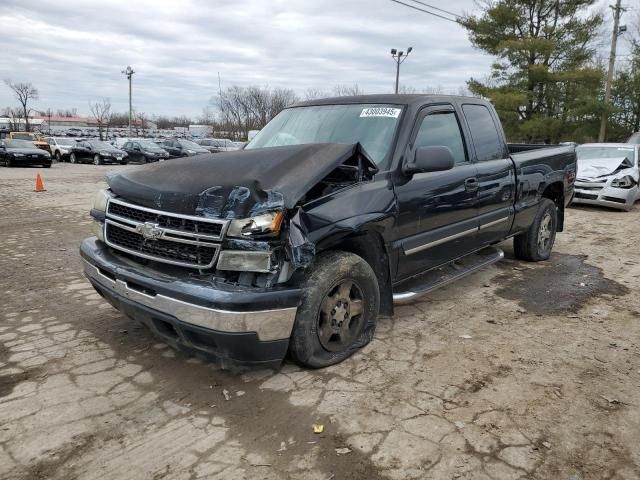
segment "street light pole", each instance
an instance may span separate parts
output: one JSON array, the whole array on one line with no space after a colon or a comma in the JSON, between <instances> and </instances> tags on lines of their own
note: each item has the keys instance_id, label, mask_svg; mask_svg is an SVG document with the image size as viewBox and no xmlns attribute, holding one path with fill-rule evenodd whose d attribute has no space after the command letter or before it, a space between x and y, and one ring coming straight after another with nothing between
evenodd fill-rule
<instances>
[{"instance_id":1,"label":"street light pole","mask_svg":"<svg viewBox=\"0 0 640 480\"><path fill-rule=\"evenodd\" d=\"M394 60L396 64L396 72L395 89L395 93L398 94L399 86L399 79L400 65L405 61L408 56L412 51L412 47L409 47L406 52L406 55L403 51L399 51L396 49L391 49L391 55Z\"/></svg>"},{"instance_id":2,"label":"street light pole","mask_svg":"<svg viewBox=\"0 0 640 480\"><path fill-rule=\"evenodd\" d=\"M621 0L617 0L616 5L611 7L614 11L614 21L611 44L608 69L606 81L604 102L605 104L605 109L602 114L599 134L598 139L599 142L604 142L606 137L606 133L608 118L608 114L607 109L609 105L611 96L611 92L614 74L616 54L617 40L618 36L627 31L625 26L619 26L621 13L625 10L621 5Z\"/></svg>"},{"instance_id":3,"label":"street light pole","mask_svg":"<svg viewBox=\"0 0 640 480\"><path fill-rule=\"evenodd\" d=\"M126 69L120 72L126 75L129 82L129 136L132 137L132 75L136 72L129 66L127 66Z\"/></svg>"}]
</instances>

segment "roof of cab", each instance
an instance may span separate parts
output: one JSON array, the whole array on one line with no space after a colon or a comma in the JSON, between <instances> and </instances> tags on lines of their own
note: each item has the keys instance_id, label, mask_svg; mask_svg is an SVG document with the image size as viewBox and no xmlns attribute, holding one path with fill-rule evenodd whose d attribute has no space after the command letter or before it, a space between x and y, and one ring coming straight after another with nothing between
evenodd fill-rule
<instances>
[{"instance_id":1,"label":"roof of cab","mask_svg":"<svg viewBox=\"0 0 640 480\"><path fill-rule=\"evenodd\" d=\"M447 95L419 94L374 94L370 95L346 96L316 99L294 103L291 107L323 105L352 104L385 104L408 105L421 105L427 103L433 103L441 101L448 101L464 99L479 103L489 103L484 100L478 98L461 96Z\"/></svg>"}]
</instances>

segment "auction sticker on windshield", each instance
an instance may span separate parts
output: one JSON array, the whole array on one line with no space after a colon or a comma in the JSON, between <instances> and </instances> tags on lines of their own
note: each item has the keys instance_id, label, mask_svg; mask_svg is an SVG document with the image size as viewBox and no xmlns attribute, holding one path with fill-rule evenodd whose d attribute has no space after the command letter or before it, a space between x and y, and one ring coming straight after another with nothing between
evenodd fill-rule
<instances>
[{"instance_id":1,"label":"auction sticker on windshield","mask_svg":"<svg viewBox=\"0 0 640 480\"><path fill-rule=\"evenodd\" d=\"M377 107L371 107L369 108L364 108L361 113L359 117L381 117L398 118L402 108Z\"/></svg>"}]
</instances>

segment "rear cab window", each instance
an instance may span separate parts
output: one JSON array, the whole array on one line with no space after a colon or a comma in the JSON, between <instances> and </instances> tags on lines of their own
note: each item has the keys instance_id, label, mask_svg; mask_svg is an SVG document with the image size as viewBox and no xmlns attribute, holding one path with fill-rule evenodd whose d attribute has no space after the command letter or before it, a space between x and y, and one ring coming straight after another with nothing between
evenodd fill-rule
<instances>
[{"instance_id":1,"label":"rear cab window","mask_svg":"<svg viewBox=\"0 0 640 480\"><path fill-rule=\"evenodd\" d=\"M462 107L471 136L471 138L476 154L476 160L480 162L501 159L506 157L504 143L490 111L486 106L477 104L464 104Z\"/></svg>"}]
</instances>

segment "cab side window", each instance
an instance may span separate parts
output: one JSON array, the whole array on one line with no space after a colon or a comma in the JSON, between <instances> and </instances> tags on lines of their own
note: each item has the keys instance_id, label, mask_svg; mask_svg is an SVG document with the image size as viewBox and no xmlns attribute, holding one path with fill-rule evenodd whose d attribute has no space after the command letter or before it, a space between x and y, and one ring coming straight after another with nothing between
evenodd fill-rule
<instances>
[{"instance_id":1,"label":"cab side window","mask_svg":"<svg viewBox=\"0 0 640 480\"><path fill-rule=\"evenodd\" d=\"M460 127L457 120L456 115L453 111L431 113L423 119L414 142L414 148L430 146L445 146L449 148L453 154L456 164L461 164L467 161L464 144Z\"/></svg>"},{"instance_id":2,"label":"cab side window","mask_svg":"<svg viewBox=\"0 0 640 480\"><path fill-rule=\"evenodd\" d=\"M471 134L472 140L476 152L477 162L501 159L505 157L504 144L489 110L486 106L474 104L467 104L462 106Z\"/></svg>"}]
</instances>

